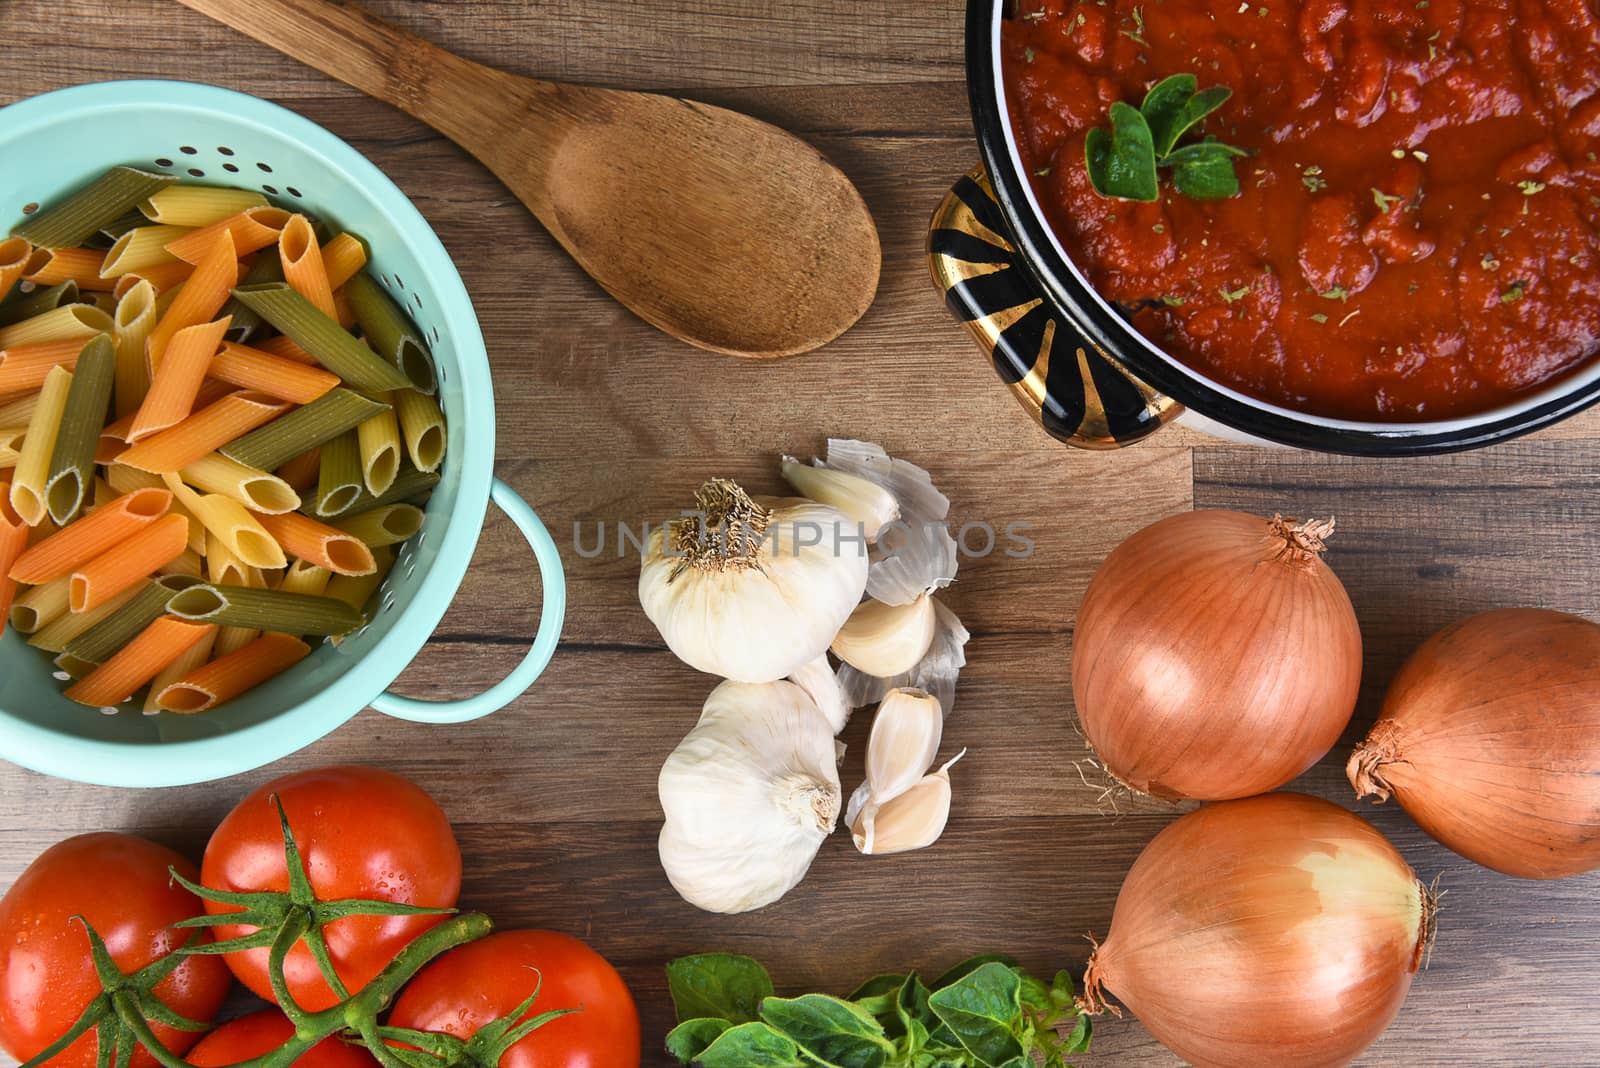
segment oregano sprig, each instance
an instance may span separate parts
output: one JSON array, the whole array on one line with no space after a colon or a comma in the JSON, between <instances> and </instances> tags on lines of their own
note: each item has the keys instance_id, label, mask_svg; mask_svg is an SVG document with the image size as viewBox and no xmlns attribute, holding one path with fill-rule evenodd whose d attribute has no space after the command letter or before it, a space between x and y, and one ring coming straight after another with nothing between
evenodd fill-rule
<instances>
[{"instance_id":1,"label":"oregano sprig","mask_svg":"<svg viewBox=\"0 0 1600 1068\"><path fill-rule=\"evenodd\" d=\"M1093 188L1103 196L1150 203L1160 199L1159 170L1169 169L1178 192L1198 200L1225 199L1241 192L1233 161L1250 153L1212 137L1180 146L1179 142L1232 96L1232 89L1216 86L1200 92L1195 74L1179 74L1166 78L1150 89L1139 109L1119 100L1109 108L1110 127L1090 130L1086 144L1086 164Z\"/></svg>"},{"instance_id":2,"label":"oregano sprig","mask_svg":"<svg viewBox=\"0 0 1600 1068\"><path fill-rule=\"evenodd\" d=\"M777 998L769 974L752 958L723 954L707 954L672 961L667 977L681 1023L667 1036L667 1052L695 1068L813 1068L817 1065L850 1065L854 1068L1068 1068L1066 1056L1088 1050L1091 1026L1075 1005L1072 977L1061 971L1049 984L1024 972L1006 957L982 956L965 962L928 985L914 972L873 977L845 999L815 992L792 998Z\"/></svg>"}]
</instances>

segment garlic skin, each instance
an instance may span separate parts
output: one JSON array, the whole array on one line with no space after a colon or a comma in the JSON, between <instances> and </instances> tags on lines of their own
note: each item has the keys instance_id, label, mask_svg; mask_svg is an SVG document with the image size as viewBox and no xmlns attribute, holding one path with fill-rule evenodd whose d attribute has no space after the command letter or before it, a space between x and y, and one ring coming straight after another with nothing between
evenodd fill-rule
<instances>
[{"instance_id":1,"label":"garlic skin","mask_svg":"<svg viewBox=\"0 0 1600 1068\"><path fill-rule=\"evenodd\" d=\"M784 456L781 465L782 476L801 494L812 500L838 508L854 523L859 524L868 542L875 542L882 528L900 519L900 507L896 498L889 490L859 475L803 464L794 457Z\"/></svg>"},{"instance_id":2,"label":"garlic skin","mask_svg":"<svg viewBox=\"0 0 1600 1068\"><path fill-rule=\"evenodd\" d=\"M892 677L908 672L923 660L933 641L937 619L931 595L925 593L907 605L890 605L869 599L858 606L833 640L831 650L842 660L861 671L876 677Z\"/></svg>"},{"instance_id":3,"label":"garlic skin","mask_svg":"<svg viewBox=\"0 0 1600 1068\"><path fill-rule=\"evenodd\" d=\"M825 653L799 668L790 675L788 680L801 688L814 702L827 720L836 735L842 732L848 723L852 710L845 699L844 693Z\"/></svg>"},{"instance_id":4,"label":"garlic skin","mask_svg":"<svg viewBox=\"0 0 1600 1068\"><path fill-rule=\"evenodd\" d=\"M870 797L881 804L890 801L911 789L925 776L935 760L942 738L943 714L937 699L924 691L913 689L896 689L885 696L875 716L868 744L866 763L866 784Z\"/></svg>"},{"instance_id":5,"label":"garlic skin","mask_svg":"<svg viewBox=\"0 0 1600 1068\"><path fill-rule=\"evenodd\" d=\"M855 525L836 508L806 500L754 500L732 481L714 480L701 487L696 501L703 518L683 517L652 532L643 557L639 587L641 605L675 655L698 670L743 683L779 681L826 652L832 640L859 603L866 584L869 562Z\"/></svg>"},{"instance_id":6,"label":"garlic skin","mask_svg":"<svg viewBox=\"0 0 1600 1068\"><path fill-rule=\"evenodd\" d=\"M698 723L666 761L658 780L659 798L667 819L658 842L661 861L671 883L685 900L704 910L721 913L746 912L776 902L803 878L823 841L836 825L842 800L831 725L801 688L789 682L750 684L729 681L718 686L707 700Z\"/></svg>"}]
</instances>

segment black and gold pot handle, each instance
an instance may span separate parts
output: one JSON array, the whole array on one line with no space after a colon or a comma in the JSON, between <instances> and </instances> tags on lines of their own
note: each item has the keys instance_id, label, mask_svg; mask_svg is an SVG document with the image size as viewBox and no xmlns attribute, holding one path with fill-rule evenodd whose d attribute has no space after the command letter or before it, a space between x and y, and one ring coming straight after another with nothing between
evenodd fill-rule
<instances>
[{"instance_id":1,"label":"black and gold pot handle","mask_svg":"<svg viewBox=\"0 0 1600 1068\"><path fill-rule=\"evenodd\" d=\"M1184 412L1182 406L1139 380L1091 340L1040 291L1007 234L1007 228L986 171L981 166L958 181L934 214L928 241L929 268L952 313L970 332L1018 401L1050 435L1074 447L1099 450L1119 449L1144 439Z\"/></svg>"}]
</instances>

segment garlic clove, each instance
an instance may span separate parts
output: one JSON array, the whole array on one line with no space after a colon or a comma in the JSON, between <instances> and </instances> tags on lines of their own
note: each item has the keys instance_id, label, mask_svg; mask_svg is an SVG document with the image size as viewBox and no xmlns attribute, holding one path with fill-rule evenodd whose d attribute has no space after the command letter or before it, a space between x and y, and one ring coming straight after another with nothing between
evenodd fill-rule
<instances>
[{"instance_id":1,"label":"garlic clove","mask_svg":"<svg viewBox=\"0 0 1600 1068\"><path fill-rule=\"evenodd\" d=\"M938 699L922 690L905 688L893 690L885 696L876 714L869 739L866 760L867 785L873 801L883 804L906 792L918 783L933 764L942 738L943 714Z\"/></svg>"},{"instance_id":2,"label":"garlic clove","mask_svg":"<svg viewBox=\"0 0 1600 1068\"><path fill-rule=\"evenodd\" d=\"M900 514L899 503L890 491L867 479L854 474L806 465L792 457L783 457L782 476L803 495L811 500L837 508L853 522L859 523L868 542L875 542L883 527L896 521Z\"/></svg>"},{"instance_id":3,"label":"garlic clove","mask_svg":"<svg viewBox=\"0 0 1600 1068\"><path fill-rule=\"evenodd\" d=\"M828 721L836 735L843 731L852 713L833 669L825 653L796 670L787 680L803 689Z\"/></svg>"},{"instance_id":4,"label":"garlic clove","mask_svg":"<svg viewBox=\"0 0 1600 1068\"><path fill-rule=\"evenodd\" d=\"M888 605L869 599L858 606L833 640L832 651L843 660L860 671L876 677L890 677L908 672L922 660L932 646L937 620L932 596L926 593L908 605Z\"/></svg>"},{"instance_id":5,"label":"garlic clove","mask_svg":"<svg viewBox=\"0 0 1600 1068\"><path fill-rule=\"evenodd\" d=\"M942 834L947 824L952 798L949 776L943 770L924 777L908 791L885 803L870 803L862 810L852 828L854 843L864 855L887 855L921 849L934 843Z\"/></svg>"},{"instance_id":6,"label":"garlic clove","mask_svg":"<svg viewBox=\"0 0 1600 1068\"><path fill-rule=\"evenodd\" d=\"M849 798L845 814L845 824L850 827L854 827L860 814L872 800L870 786L867 782L862 782Z\"/></svg>"}]
</instances>

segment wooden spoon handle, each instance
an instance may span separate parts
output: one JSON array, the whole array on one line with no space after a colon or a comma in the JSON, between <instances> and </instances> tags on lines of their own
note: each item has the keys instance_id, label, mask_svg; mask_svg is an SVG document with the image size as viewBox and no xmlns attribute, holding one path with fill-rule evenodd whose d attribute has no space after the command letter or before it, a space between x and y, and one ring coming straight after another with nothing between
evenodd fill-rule
<instances>
[{"instance_id":1,"label":"wooden spoon handle","mask_svg":"<svg viewBox=\"0 0 1600 1068\"><path fill-rule=\"evenodd\" d=\"M524 97L537 84L466 60L380 19L347 0L178 0L188 6L398 108L431 125L473 152L483 128L483 112L509 103L508 98Z\"/></svg>"}]
</instances>

